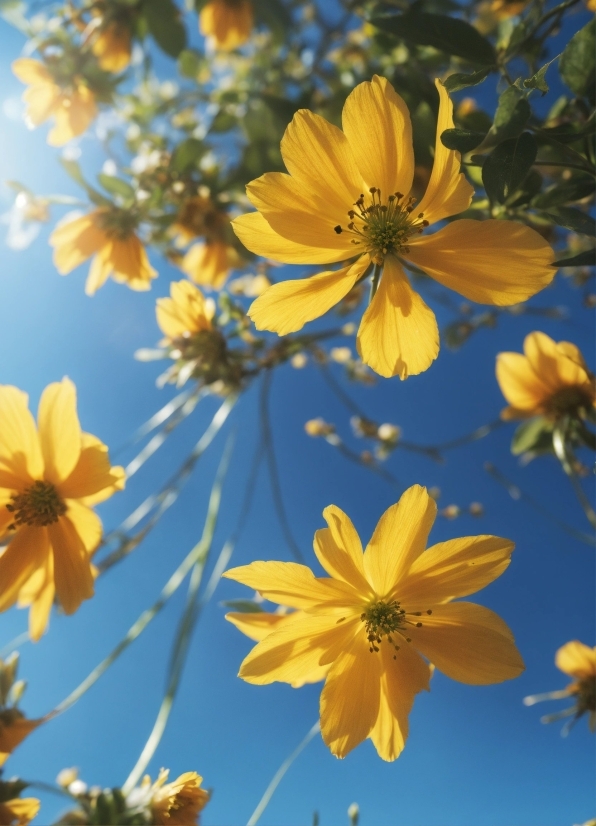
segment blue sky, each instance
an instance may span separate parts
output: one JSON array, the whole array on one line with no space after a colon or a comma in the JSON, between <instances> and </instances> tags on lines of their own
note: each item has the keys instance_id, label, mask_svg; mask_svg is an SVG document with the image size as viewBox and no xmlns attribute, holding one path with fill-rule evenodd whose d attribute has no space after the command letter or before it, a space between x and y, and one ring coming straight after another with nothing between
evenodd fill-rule
<instances>
[{"instance_id":1,"label":"blue sky","mask_svg":"<svg viewBox=\"0 0 596 826\"><path fill-rule=\"evenodd\" d=\"M347 823L347 806L358 801L362 825L429 826L566 826L594 816L594 745L583 719L564 740L557 725L541 726L539 716L555 707L523 707L524 695L563 687L568 679L554 668L554 650L572 638L594 643L594 553L523 503L515 502L482 468L490 460L555 515L585 530L584 517L556 461L548 457L521 468L508 451L513 428L507 425L480 442L450 452L444 465L398 450L386 465L405 487L417 483L442 489L440 504L483 502L485 516L436 521L432 542L474 533L493 533L514 539L517 548L507 573L474 598L499 613L513 629L527 669L519 679L497 686L470 688L436 673L430 694L419 695L410 718L410 738L403 754L394 764L383 764L368 741L340 762L316 738L291 769L263 817L262 824L309 824L316 809L322 826ZM135 293L111 282L92 300L83 294L86 267L62 279L53 268L45 227L31 247L20 254L3 246L1 271L0 383L16 385L30 394L34 410L43 387L67 374L77 384L81 425L115 449L175 393L154 387L162 365L135 363L132 353L159 340L153 304L181 274L156 256L159 277L150 293ZM203 817L205 826L245 823L276 769L317 720L320 687L249 686L235 676L252 644L224 620L220 601L250 596L247 588L223 580L197 627L177 703L149 772L197 770L215 794ZM23 645L21 675L30 682L23 706L29 717L41 716L63 699L120 640L137 616L155 600L164 582L200 536L208 495L227 433L236 430L236 443L214 546L216 553L235 525L258 432L258 391L248 391L218 439L202 459L179 500L146 541L131 557L99 581L96 596L73 617L52 616L50 633L35 645ZM153 724L162 695L170 645L184 603L184 586L147 631L71 711L32 734L6 765L6 774L51 782L64 766L78 766L83 780L103 786L121 785L133 766ZM593 366L593 318L570 283L559 274L553 286L532 300L533 307L564 305L571 311L568 322L526 316L502 316L496 329L482 331L457 354L442 348L438 361L422 377L379 382L373 389L350 386L334 366L335 376L374 420L397 423L408 440L433 445L461 435L495 419L504 403L493 375L497 352L521 349L524 336L534 328L578 344ZM317 569L311 544L324 507L332 502L347 511L366 542L383 510L397 499L396 491L376 476L350 464L325 443L305 436L303 422L318 415L334 423L356 449L365 446L349 436L349 416L312 366L298 372L287 365L275 373L271 407L274 437L289 522L308 563ZM23 89L8 67L21 52L22 38L0 21L0 98L9 101L0 117L0 180L17 179L39 193L81 194L58 166L58 153L45 144L46 126L33 133L11 115ZM173 472L198 438L215 410L215 401L207 399L120 494L100 509L106 528L114 527ZM273 509L268 479L261 473L250 520L232 562L291 558ZM13 610L0 616L0 647L26 628L26 612ZM99 170L104 159L93 138L80 141L88 167ZM62 800L44 795L40 823L49 823L62 808ZM450 320L449 312L428 298L442 325ZM10 207L10 192L3 187L1 209Z\"/></svg>"}]
</instances>

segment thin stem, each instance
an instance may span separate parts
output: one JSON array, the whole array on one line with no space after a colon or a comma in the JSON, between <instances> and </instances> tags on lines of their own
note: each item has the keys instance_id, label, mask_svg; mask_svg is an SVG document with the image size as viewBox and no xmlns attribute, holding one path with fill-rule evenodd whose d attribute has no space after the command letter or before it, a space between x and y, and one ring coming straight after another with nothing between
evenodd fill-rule
<instances>
[{"instance_id":1,"label":"thin stem","mask_svg":"<svg viewBox=\"0 0 596 826\"><path fill-rule=\"evenodd\" d=\"M18 635L0 650L0 659L3 659L14 651L23 643L30 641L29 631L25 631Z\"/></svg>"},{"instance_id":2,"label":"thin stem","mask_svg":"<svg viewBox=\"0 0 596 826\"><path fill-rule=\"evenodd\" d=\"M588 498L582 488L575 470L575 464L576 460L572 450L567 441L568 430L571 422L569 418L565 417L553 430L553 447L556 455L560 462L563 469L570 481L576 496L586 516L592 527L596 528L596 513L592 507Z\"/></svg>"}]
</instances>

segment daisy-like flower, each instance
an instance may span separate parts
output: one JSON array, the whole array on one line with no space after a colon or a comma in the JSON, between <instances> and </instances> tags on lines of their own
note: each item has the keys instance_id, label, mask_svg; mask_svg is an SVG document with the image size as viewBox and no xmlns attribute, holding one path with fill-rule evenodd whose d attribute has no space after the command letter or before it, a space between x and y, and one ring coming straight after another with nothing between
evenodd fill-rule
<instances>
[{"instance_id":1,"label":"daisy-like flower","mask_svg":"<svg viewBox=\"0 0 596 826\"><path fill-rule=\"evenodd\" d=\"M26 826L35 818L39 811L40 807L40 800L33 798L21 798L17 796L25 784L18 781L8 782L0 781L0 826Z\"/></svg>"},{"instance_id":2,"label":"daisy-like flower","mask_svg":"<svg viewBox=\"0 0 596 826\"><path fill-rule=\"evenodd\" d=\"M17 78L30 87L23 93L23 100L27 105L26 118L31 127L36 127L52 117L55 124L49 133L47 143L53 146L61 146L67 143L73 138L84 133L97 115L95 96L82 77L76 76L59 82L48 66L40 61L29 58L20 58L12 63L12 69Z\"/></svg>"},{"instance_id":3,"label":"daisy-like flower","mask_svg":"<svg viewBox=\"0 0 596 826\"><path fill-rule=\"evenodd\" d=\"M580 351L573 343L562 341L557 343L544 333L534 331L524 339L524 354L509 352L500 353L497 358L496 375L502 393L509 404L501 413L501 417L506 420L527 418L542 415L554 420L566 415L584 417L596 404L596 388L595 377L588 369Z\"/></svg>"},{"instance_id":4,"label":"daisy-like flower","mask_svg":"<svg viewBox=\"0 0 596 826\"><path fill-rule=\"evenodd\" d=\"M170 298L163 298L157 299L156 306L157 323L166 337L165 343L173 345L178 341L188 339L198 333L212 330L212 319L215 313L215 305L212 299L206 299L199 290L186 280L170 283Z\"/></svg>"},{"instance_id":5,"label":"daisy-like flower","mask_svg":"<svg viewBox=\"0 0 596 826\"><path fill-rule=\"evenodd\" d=\"M67 219L58 225L50 237L50 244L55 248L53 258L56 267L61 275L66 275L93 255L93 259L85 287L86 294L91 296L102 286L110 276L118 283L124 283L133 290L142 291L150 289L152 279L157 278L157 272L150 264L144 246L135 233L136 219L129 212L115 208L98 208L84 216L73 219Z\"/></svg>"},{"instance_id":6,"label":"daisy-like flower","mask_svg":"<svg viewBox=\"0 0 596 826\"><path fill-rule=\"evenodd\" d=\"M215 48L224 51L232 51L245 43L250 36L254 23L254 12L251 0L211 0L201 10L199 18L199 26L201 34L208 38Z\"/></svg>"},{"instance_id":7,"label":"daisy-like flower","mask_svg":"<svg viewBox=\"0 0 596 826\"><path fill-rule=\"evenodd\" d=\"M181 209L171 229L176 236L176 243L180 246L185 246L199 236L204 237L204 241L193 244L183 258L180 264L181 269L196 283L209 289L221 290L232 270L242 266L242 261L237 251L227 240L230 222L227 214L218 208L209 197L196 196L188 200Z\"/></svg>"},{"instance_id":8,"label":"daisy-like flower","mask_svg":"<svg viewBox=\"0 0 596 826\"><path fill-rule=\"evenodd\" d=\"M81 431L76 409L76 391L73 383L65 378L62 382L50 384L43 392L39 403L37 428L28 407L28 395L12 386L0 386L0 534L8 543L0 556L0 612L10 608L18 599L20 605L30 605L29 626L31 638L37 641L45 630L55 595L66 614L75 613L82 601L94 595L94 579L91 557L102 537L102 523L91 507L124 487L124 470L120 467L111 467L106 446L96 437Z\"/></svg>"},{"instance_id":9,"label":"daisy-like flower","mask_svg":"<svg viewBox=\"0 0 596 826\"><path fill-rule=\"evenodd\" d=\"M364 362L381 375L406 377L426 371L439 352L439 335L435 315L412 288L402 265L405 260L470 300L483 304L506 305L522 302L546 286L554 276L552 249L536 231L513 221L460 219L431 234L427 227L468 209L474 190L460 171L460 154L445 147L439 138L444 130L453 127L452 104L443 85L436 81L440 100L433 170L426 192L418 205L410 194L415 173L410 116L405 103L385 78L375 76L372 81L359 84L348 96L342 114L343 131L308 110L299 110L286 130L280 149L289 174L269 172L248 185L246 193L258 211L235 218L233 228L247 249L266 258L293 264L325 264L347 262L342 268L304 279L276 284L255 301L248 312L257 327L283 335L299 330L307 322L321 316L345 297L356 283L373 270L374 297L363 316L358 334L358 350Z\"/></svg>"},{"instance_id":10,"label":"daisy-like flower","mask_svg":"<svg viewBox=\"0 0 596 826\"><path fill-rule=\"evenodd\" d=\"M524 666L508 626L493 612L477 604L451 601L474 592L496 579L508 566L514 543L494 536L465 537L440 543L424 551L436 513L436 504L421 486L413 486L382 516L364 554L357 532L346 514L333 505L323 511L328 527L316 532L313 550L329 577L316 578L308 567L289 562L256 562L229 571L223 575L255 589L266 599L298 609L282 626L268 634L243 661L238 675L248 682L261 685L277 681L295 683L323 665L329 668L320 702L321 728L324 741L336 756L343 757L368 736L382 758L389 761L398 758L408 736L408 718L416 693L429 688L431 669L424 657L449 677L465 683L479 685L496 683L519 676Z\"/></svg>"},{"instance_id":11,"label":"daisy-like flower","mask_svg":"<svg viewBox=\"0 0 596 826\"><path fill-rule=\"evenodd\" d=\"M155 783L151 784L149 776L145 776L139 788L133 790L126 800L129 808L136 808L145 801L151 815L151 823L161 826L191 826L198 823L198 816L209 801L209 793L201 787L202 777L195 772L186 772L170 783L166 783L170 772L162 768Z\"/></svg>"},{"instance_id":12,"label":"daisy-like flower","mask_svg":"<svg viewBox=\"0 0 596 826\"><path fill-rule=\"evenodd\" d=\"M529 696L524 699L524 704L529 706L545 700L567 699L571 698L575 701L572 706L562 711L542 718L542 722L548 723L573 715L573 719L563 728L563 733L567 734L570 728L583 714L588 713L588 721L591 732L596 732L596 647L592 648L576 640L567 643L556 652L555 659L556 666L564 673L573 678L573 682L564 689L538 695Z\"/></svg>"}]
</instances>

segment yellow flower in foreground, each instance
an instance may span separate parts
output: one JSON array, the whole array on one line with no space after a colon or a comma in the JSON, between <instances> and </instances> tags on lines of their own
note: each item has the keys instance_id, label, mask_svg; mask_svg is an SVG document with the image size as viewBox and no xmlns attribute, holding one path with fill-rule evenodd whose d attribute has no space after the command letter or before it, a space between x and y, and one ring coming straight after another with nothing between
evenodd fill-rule
<instances>
[{"instance_id":1,"label":"yellow flower in foreground","mask_svg":"<svg viewBox=\"0 0 596 826\"><path fill-rule=\"evenodd\" d=\"M20 785L17 783L8 783L0 781L0 826L26 826L35 818L39 811L40 807L40 800L33 798L6 797L14 793L14 787Z\"/></svg>"},{"instance_id":2,"label":"yellow flower in foreground","mask_svg":"<svg viewBox=\"0 0 596 826\"><path fill-rule=\"evenodd\" d=\"M156 313L158 325L170 343L179 339L188 338L194 334L212 329L211 321L215 313L215 303L210 299L205 299L201 292L189 282L183 281L171 283L170 288L170 298L159 298L156 303Z\"/></svg>"},{"instance_id":3,"label":"yellow flower in foreground","mask_svg":"<svg viewBox=\"0 0 596 826\"><path fill-rule=\"evenodd\" d=\"M102 523L91 508L124 487L124 470L119 467L111 467L106 446L96 437L81 431L76 409L76 389L69 379L47 386L41 397L38 412L38 430L28 407L28 396L13 386L0 386L0 533L9 543L0 556L0 612L10 608L18 599L20 605L31 605L29 624L31 639L38 640L45 630L55 594L66 615L74 613L83 601L94 595L94 583L91 556L99 544L102 534Z\"/></svg>"},{"instance_id":4,"label":"yellow flower in foreground","mask_svg":"<svg viewBox=\"0 0 596 826\"><path fill-rule=\"evenodd\" d=\"M187 772L179 776L175 781L166 784L169 772L162 769L158 778L151 788L151 806L152 822L161 826L191 826L198 823L198 816L209 801L209 793L201 787L202 777L195 772ZM144 783L149 782L149 778L145 778Z\"/></svg>"},{"instance_id":5,"label":"yellow flower in foreground","mask_svg":"<svg viewBox=\"0 0 596 826\"><path fill-rule=\"evenodd\" d=\"M109 20L104 24L100 26L99 30L93 41L92 50L97 58L101 69L105 71L116 73L123 71L130 64L132 44L132 36L127 17L122 20L116 18Z\"/></svg>"},{"instance_id":6,"label":"yellow flower in foreground","mask_svg":"<svg viewBox=\"0 0 596 826\"><path fill-rule=\"evenodd\" d=\"M133 290L142 291L150 289L152 279L158 274L150 264L144 246L134 232L135 222L125 210L99 208L84 216L64 221L56 227L50 238L50 243L54 248L53 262L61 275L66 275L90 257L94 255L84 291L92 296L110 276L119 283L125 283Z\"/></svg>"},{"instance_id":7,"label":"yellow flower in foreground","mask_svg":"<svg viewBox=\"0 0 596 826\"><path fill-rule=\"evenodd\" d=\"M315 555L330 577L316 578L308 567L289 562L257 562L228 571L224 576L254 588L266 599L298 609L280 628L267 635L244 660L238 675L248 682L261 685L277 681L294 683L323 665L330 667L320 700L321 728L324 741L336 756L342 757L369 736L382 759L395 760L404 747L408 732L408 718L416 693L429 688L430 668L421 655L454 680L476 685L496 683L519 676L524 666L509 628L495 613L479 605L451 600L473 593L497 578L508 566L514 543L494 536L466 537L445 542L424 550L436 513L436 504L421 486L413 486L382 516L365 553L350 518L334 505L323 511L329 528L317 531L314 541Z\"/></svg>"},{"instance_id":8,"label":"yellow flower in foreground","mask_svg":"<svg viewBox=\"0 0 596 826\"><path fill-rule=\"evenodd\" d=\"M496 375L501 391L510 405L501 412L502 419L513 419L544 415L554 419L566 414L574 415L583 414L596 405L596 386L593 374L588 369L581 353L574 344L564 341L557 343L544 333L534 332L525 337L523 354L512 352L500 353L497 358Z\"/></svg>"},{"instance_id":9,"label":"yellow flower in foreground","mask_svg":"<svg viewBox=\"0 0 596 826\"><path fill-rule=\"evenodd\" d=\"M433 171L426 192L417 206L410 195L415 172L410 117L405 103L385 78L375 76L372 81L359 84L349 95L343 109L343 132L309 110L299 110L286 130L280 149L289 174L269 172L247 186L248 197L258 211L235 218L232 226L245 246L256 254L288 264L328 264L358 258L339 269L304 279L276 284L252 304L249 313L257 328L270 330L281 335L297 331L309 320L318 318L343 299L360 279L370 272L373 264L384 270L376 294L364 314L358 334L358 348L363 361L382 376L399 375L402 379L426 370L439 353L439 335L435 315L411 286L402 265L403 258L447 287L476 302L499 305L520 303L546 286L554 277L553 251L538 233L518 222L458 220L429 235L425 228L468 208L474 190L460 171L460 154L444 147L439 137L445 129L453 127L452 104L443 85L436 81L440 101Z\"/></svg>"},{"instance_id":10,"label":"yellow flower in foreground","mask_svg":"<svg viewBox=\"0 0 596 826\"><path fill-rule=\"evenodd\" d=\"M225 51L232 51L246 42L250 36L254 23L254 15L252 3L248 0L211 0L201 10L199 20L200 32L211 40L216 48Z\"/></svg>"},{"instance_id":11,"label":"yellow flower in foreground","mask_svg":"<svg viewBox=\"0 0 596 826\"><path fill-rule=\"evenodd\" d=\"M81 78L73 77L66 86L60 85L44 63L30 58L19 58L12 63L12 69L18 79L30 87L23 93L23 100L27 104L26 119L35 128L53 116L55 124L48 136L47 142L54 146L62 146L85 131L98 114L94 94Z\"/></svg>"}]
</instances>

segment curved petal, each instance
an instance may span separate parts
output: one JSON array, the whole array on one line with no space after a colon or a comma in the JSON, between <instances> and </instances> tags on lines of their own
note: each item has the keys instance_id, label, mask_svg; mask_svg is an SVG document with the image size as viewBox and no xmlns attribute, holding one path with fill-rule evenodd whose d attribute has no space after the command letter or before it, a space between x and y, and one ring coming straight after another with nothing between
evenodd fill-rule
<instances>
[{"instance_id":1,"label":"curved petal","mask_svg":"<svg viewBox=\"0 0 596 826\"><path fill-rule=\"evenodd\" d=\"M357 533L349 517L338 507L332 505L323 510L323 515L329 527L316 531L314 539L314 551L320 563L327 573L335 579L348 583L360 593L363 599L372 594L372 590L368 582L364 571L362 546Z\"/></svg>"},{"instance_id":2,"label":"curved petal","mask_svg":"<svg viewBox=\"0 0 596 826\"><path fill-rule=\"evenodd\" d=\"M288 618L294 616L295 612L290 614L274 613L266 611L261 611L257 612L233 612L226 614L224 618L231 623L252 640L259 642L265 639L268 635L288 621Z\"/></svg>"},{"instance_id":3,"label":"curved petal","mask_svg":"<svg viewBox=\"0 0 596 826\"><path fill-rule=\"evenodd\" d=\"M151 286L151 280L157 277L157 272L150 264L144 246L133 233L125 240L112 239L112 250L110 256L110 261L113 268L113 279L120 283L126 283L131 289L139 291L149 290Z\"/></svg>"},{"instance_id":4,"label":"curved petal","mask_svg":"<svg viewBox=\"0 0 596 826\"><path fill-rule=\"evenodd\" d=\"M383 644L378 655L382 657L382 666L380 700L378 717L369 736L382 760L393 761L399 756L405 745L409 730L408 717L413 705L416 694L423 690L429 691L431 671L429 665L408 645L402 645L397 652Z\"/></svg>"},{"instance_id":5,"label":"curved petal","mask_svg":"<svg viewBox=\"0 0 596 826\"><path fill-rule=\"evenodd\" d=\"M367 188L375 187L381 190L381 197L384 203L388 196L397 192L407 196L411 189L414 173L414 160L410 114L405 103L385 78L375 75L371 82L363 82L357 85L347 98L342 114L342 125Z\"/></svg>"},{"instance_id":6,"label":"curved petal","mask_svg":"<svg viewBox=\"0 0 596 826\"><path fill-rule=\"evenodd\" d=\"M596 647L592 648L576 640L569 642L557 650L555 657L555 664L562 671L570 676L581 679L596 675Z\"/></svg>"},{"instance_id":7,"label":"curved petal","mask_svg":"<svg viewBox=\"0 0 596 826\"><path fill-rule=\"evenodd\" d=\"M496 375L499 386L503 395L512 407L521 411L536 411L552 392L542 379L536 374L527 358L523 354L512 352L498 353L496 364Z\"/></svg>"},{"instance_id":8,"label":"curved petal","mask_svg":"<svg viewBox=\"0 0 596 826\"><path fill-rule=\"evenodd\" d=\"M53 261L60 274L64 275L69 273L108 243L107 234L98 226L97 219L98 211L73 219L68 219L62 222L55 228L50 237L49 242L54 248Z\"/></svg>"},{"instance_id":9,"label":"curved petal","mask_svg":"<svg viewBox=\"0 0 596 826\"><path fill-rule=\"evenodd\" d=\"M426 192L420 203L416 208L416 213L422 212L425 218L431 224L466 210L470 204L474 193L474 188L460 171L461 156L458 151L448 149L443 144L440 137L443 131L454 127L453 116L453 104L443 84L438 79L434 82L440 97L433 168Z\"/></svg>"},{"instance_id":10,"label":"curved petal","mask_svg":"<svg viewBox=\"0 0 596 826\"><path fill-rule=\"evenodd\" d=\"M477 303L505 306L522 302L546 287L552 280L556 271L552 266L554 254L552 248L538 233L526 226L512 221L489 220L481 221L462 219L449 224L438 232L409 241L408 259L440 283Z\"/></svg>"},{"instance_id":11,"label":"curved petal","mask_svg":"<svg viewBox=\"0 0 596 826\"><path fill-rule=\"evenodd\" d=\"M258 561L245 566L238 567L225 572L222 576L237 581L258 591L266 598L273 602L291 607L312 609L318 606L345 608L359 603L359 596L349 585L332 579L322 578L315 578L311 570L306 566L290 562L266 561Z\"/></svg>"},{"instance_id":12,"label":"curved petal","mask_svg":"<svg viewBox=\"0 0 596 826\"><path fill-rule=\"evenodd\" d=\"M43 722L43 719L28 719L21 717L8 724L9 725L0 723L0 766L2 766L7 758L28 735Z\"/></svg>"},{"instance_id":13,"label":"curved petal","mask_svg":"<svg viewBox=\"0 0 596 826\"><path fill-rule=\"evenodd\" d=\"M30 606L29 615L29 635L32 642L37 642L43 635L47 627L55 594L53 571L53 558L49 552L44 566L36 571L19 591L18 602L19 607Z\"/></svg>"},{"instance_id":14,"label":"curved petal","mask_svg":"<svg viewBox=\"0 0 596 826\"><path fill-rule=\"evenodd\" d=\"M485 587L503 573L510 563L510 558L515 546L513 542L496 536L483 535L458 538L434 545L423 553L415 560L404 579L400 582L398 600L408 612L432 608L435 604L471 594Z\"/></svg>"},{"instance_id":15,"label":"curved petal","mask_svg":"<svg viewBox=\"0 0 596 826\"><path fill-rule=\"evenodd\" d=\"M16 822L17 826L26 826L36 817L39 812L41 804L40 800L33 798L13 798L1 804L0 808L4 807L9 813L9 824Z\"/></svg>"},{"instance_id":16,"label":"curved petal","mask_svg":"<svg viewBox=\"0 0 596 826\"><path fill-rule=\"evenodd\" d=\"M498 683L519 676L525 667L510 630L498 615L486 608L472 603L456 602L434 607L432 616L425 618L421 628L408 627L408 633L412 640L412 645L448 677L467 684L482 685Z\"/></svg>"},{"instance_id":17,"label":"curved petal","mask_svg":"<svg viewBox=\"0 0 596 826\"><path fill-rule=\"evenodd\" d=\"M383 272L379 286L373 300L363 315L358 333L357 347L363 361L381 376L390 377L397 375L404 379L411 375L417 375L429 368L439 352L439 334L435 316L418 293L413 290L403 269L396 259L389 257L385 260Z\"/></svg>"},{"instance_id":18,"label":"curved petal","mask_svg":"<svg viewBox=\"0 0 596 826\"><path fill-rule=\"evenodd\" d=\"M364 184L349 143L343 132L322 117L306 109L300 109L295 115L285 131L281 144L281 153L286 167L292 178L318 193L323 200L328 203L331 209L343 216L345 222L348 209L352 207L363 191Z\"/></svg>"},{"instance_id":19,"label":"curved petal","mask_svg":"<svg viewBox=\"0 0 596 826\"><path fill-rule=\"evenodd\" d=\"M232 268L231 261L230 248L225 243L215 241L210 243L195 243L187 252L181 262L180 267L195 283L213 289L221 289L228 277Z\"/></svg>"},{"instance_id":20,"label":"curved petal","mask_svg":"<svg viewBox=\"0 0 596 826\"><path fill-rule=\"evenodd\" d=\"M72 94L62 94L59 102L53 113L55 121L55 126L49 133L47 141L50 146L62 146L85 131L98 114L94 96L87 86L79 85Z\"/></svg>"},{"instance_id":21,"label":"curved petal","mask_svg":"<svg viewBox=\"0 0 596 826\"><path fill-rule=\"evenodd\" d=\"M57 486L73 472L81 454L81 430L77 412L76 387L67 377L60 382L56 382L47 386L43 392L39 403L38 418L39 436L45 464L45 478Z\"/></svg>"},{"instance_id":22,"label":"curved petal","mask_svg":"<svg viewBox=\"0 0 596 826\"><path fill-rule=\"evenodd\" d=\"M20 590L37 570L44 567L50 550L47 529L26 526L18 529L16 533L0 556L0 611L4 611L16 602Z\"/></svg>"},{"instance_id":23,"label":"curved petal","mask_svg":"<svg viewBox=\"0 0 596 826\"><path fill-rule=\"evenodd\" d=\"M67 518L62 517L47 528L53 553L54 567L54 578L57 598L66 614L72 614L78 609L82 601L93 596L94 592L94 580L90 560L81 538L78 534L72 522Z\"/></svg>"},{"instance_id":24,"label":"curved petal","mask_svg":"<svg viewBox=\"0 0 596 826\"><path fill-rule=\"evenodd\" d=\"M339 250L335 248L314 247L294 242L277 233L267 222L261 213L254 212L242 215L232 221L233 230L244 246L253 253L262 257L283 263L300 264L327 264L345 260L347 253L343 247Z\"/></svg>"},{"instance_id":25,"label":"curved petal","mask_svg":"<svg viewBox=\"0 0 596 826\"><path fill-rule=\"evenodd\" d=\"M112 245L112 241L106 240L106 242L97 252L93 258L85 284L85 294L92 297L107 281L113 270L111 261Z\"/></svg>"},{"instance_id":26,"label":"curved petal","mask_svg":"<svg viewBox=\"0 0 596 826\"><path fill-rule=\"evenodd\" d=\"M324 741L336 757L343 758L361 742L368 737L375 724L379 714L382 666L380 657L375 653L371 654L365 634L361 632L357 634L352 643L337 658L331 667L321 694L320 703L321 732Z\"/></svg>"},{"instance_id":27,"label":"curved petal","mask_svg":"<svg viewBox=\"0 0 596 826\"><path fill-rule=\"evenodd\" d=\"M101 540L103 533L103 529L101 520L93 510L77 501L72 499L66 501L67 509L66 517L72 524L76 532L81 540L86 551L90 556L96 550Z\"/></svg>"},{"instance_id":28,"label":"curved petal","mask_svg":"<svg viewBox=\"0 0 596 826\"><path fill-rule=\"evenodd\" d=\"M123 471L119 466L111 467L108 452L108 447L92 434L82 433L80 442L81 449L78 461L71 473L59 486L59 492L62 497L70 499L79 499L94 495L105 489L109 489L111 495L115 490L124 488Z\"/></svg>"},{"instance_id":29,"label":"curved petal","mask_svg":"<svg viewBox=\"0 0 596 826\"><path fill-rule=\"evenodd\" d=\"M363 255L354 263L335 271L321 273L309 278L281 282L270 287L251 304L248 314L258 330L269 330L281 336L300 330L308 322L323 315L344 298L369 266L370 260L367 255Z\"/></svg>"},{"instance_id":30,"label":"curved petal","mask_svg":"<svg viewBox=\"0 0 596 826\"><path fill-rule=\"evenodd\" d=\"M30 58L18 58L12 62L11 67L14 74L21 82L31 85L36 84L54 83L53 79L50 73L44 64L40 61Z\"/></svg>"},{"instance_id":31,"label":"curved petal","mask_svg":"<svg viewBox=\"0 0 596 826\"><path fill-rule=\"evenodd\" d=\"M24 482L41 478L43 471L43 460L37 431L33 417L28 408L28 395L12 385L0 386L0 470L14 477L14 481ZM13 481L10 477L2 480L3 486Z\"/></svg>"},{"instance_id":32,"label":"curved petal","mask_svg":"<svg viewBox=\"0 0 596 826\"><path fill-rule=\"evenodd\" d=\"M396 586L407 573L415 561L425 549L428 537L436 516L437 508L435 501L428 495L426 488L415 485L404 492L398 502L387 509L380 519L364 555L364 567L368 578L379 597L387 596L393 593Z\"/></svg>"},{"instance_id":33,"label":"curved petal","mask_svg":"<svg viewBox=\"0 0 596 826\"><path fill-rule=\"evenodd\" d=\"M60 88L52 83L45 83L29 87L24 93L22 97L27 106L25 119L28 124L33 127L37 127L48 119L54 112L61 98Z\"/></svg>"},{"instance_id":34,"label":"curved petal","mask_svg":"<svg viewBox=\"0 0 596 826\"><path fill-rule=\"evenodd\" d=\"M589 382L585 367L574 358L569 358L565 352L565 347L562 348L544 333L536 331L525 337L524 344L524 352L532 369L541 380L550 387L551 391L555 391L566 385L581 386ZM560 344L567 345L566 341Z\"/></svg>"},{"instance_id":35,"label":"curved petal","mask_svg":"<svg viewBox=\"0 0 596 826\"><path fill-rule=\"evenodd\" d=\"M314 616L300 612L286 618L286 622L256 645L242 663L239 673L240 677L251 684L264 685L277 681L289 683L302 682L315 670L319 668L324 657L334 657L349 644L357 629L354 621L338 625L336 615Z\"/></svg>"}]
</instances>

